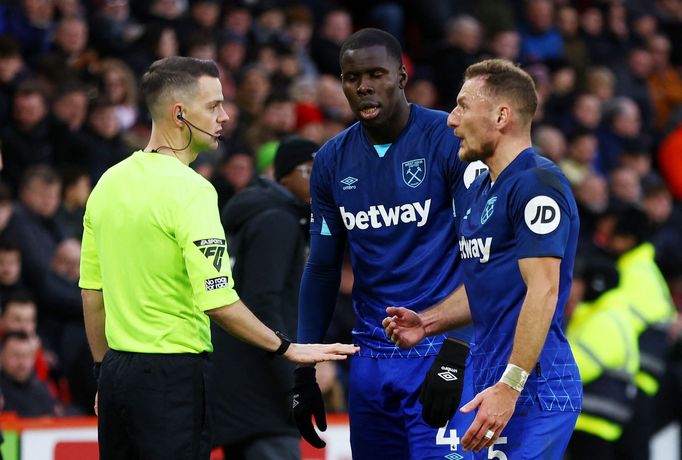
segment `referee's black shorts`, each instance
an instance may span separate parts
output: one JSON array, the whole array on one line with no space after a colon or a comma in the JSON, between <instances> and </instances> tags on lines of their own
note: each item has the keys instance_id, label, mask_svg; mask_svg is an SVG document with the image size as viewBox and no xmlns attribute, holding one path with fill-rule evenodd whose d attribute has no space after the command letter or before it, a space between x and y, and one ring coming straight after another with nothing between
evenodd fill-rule
<instances>
[{"instance_id":1,"label":"referee's black shorts","mask_svg":"<svg viewBox=\"0 0 682 460\"><path fill-rule=\"evenodd\" d=\"M209 458L211 446L211 417L209 409L211 364L208 353L196 354L153 354L122 352L109 350L103 360L99 382L98 429L100 456L102 460L117 459L134 460L196 460Z\"/></svg>"}]
</instances>

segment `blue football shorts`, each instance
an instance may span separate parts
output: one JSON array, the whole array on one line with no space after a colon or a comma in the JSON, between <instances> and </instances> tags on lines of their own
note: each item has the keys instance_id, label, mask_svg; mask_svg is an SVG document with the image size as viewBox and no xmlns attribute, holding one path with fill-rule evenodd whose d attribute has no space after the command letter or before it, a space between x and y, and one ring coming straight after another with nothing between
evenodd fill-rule
<instances>
[{"instance_id":1,"label":"blue football shorts","mask_svg":"<svg viewBox=\"0 0 682 460\"><path fill-rule=\"evenodd\" d=\"M352 454L354 460L396 459L429 460L472 460L472 452L464 452L458 442L473 420L474 415L457 412L447 426L439 429L430 428L422 419L422 406L418 400L421 383L436 357L394 358L381 359L355 356L351 360L349 394L349 412ZM472 372L465 372L464 389L460 405L473 399Z\"/></svg>"}]
</instances>

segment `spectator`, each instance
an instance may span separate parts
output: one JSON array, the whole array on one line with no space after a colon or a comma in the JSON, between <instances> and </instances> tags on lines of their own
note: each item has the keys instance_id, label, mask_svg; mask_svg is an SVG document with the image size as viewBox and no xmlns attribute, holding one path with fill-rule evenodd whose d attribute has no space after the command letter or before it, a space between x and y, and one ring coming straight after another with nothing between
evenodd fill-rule
<instances>
[{"instance_id":1,"label":"spectator","mask_svg":"<svg viewBox=\"0 0 682 460\"><path fill-rule=\"evenodd\" d=\"M290 136L280 144L275 157L275 181L259 177L252 186L231 199L223 209L222 220L230 237L228 251L234 260L233 273L236 288L258 318L270 327L291 335L295 335L297 326L298 293L308 245L308 221L310 214L309 180L313 156L320 146L308 141ZM212 333L215 348L214 359L218 376L224 389L216 399L216 417L215 444L222 445L226 458L291 459L300 458L300 441L297 429L290 417L287 395L293 383L294 364L269 359L259 349L243 343L213 326ZM237 392L242 395L237 402L231 395Z\"/></svg>"},{"instance_id":2,"label":"spectator","mask_svg":"<svg viewBox=\"0 0 682 460\"><path fill-rule=\"evenodd\" d=\"M339 62L339 53L343 42L350 36L353 31L353 24L351 16L346 10L340 9L332 9L324 15L316 38L312 42L312 57L316 64L318 69L321 74L328 74L338 78L341 74L341 70Z\"/></svg>"},{"instance_id":3,"label":"spectator","mask_svg":"<svg viewBox=\"0 0 682 460\"><path fill-rule=\"evenodd\" d=\"M104 0L97 5L90 23L91 37L91 43L100 55L124 58L128 53L132 44L141 36L144 31L143 27L130 14L129 0Z\"/></svg>"},{"instance_id":4,"label":"spectator","mask_svg":"<svg viewBox=\"0 0 682 460\"><path fill-rule=\"evenodd\" d=\"M586 86L587 92L598 97L601 103L604 103L610 100L615 94L615 75L609 68L602 66L593 66L588 69L586 77Z\"/></svg>"},{"instance_id":5,"label":"spectator","mask_svg":"<svg viewBox=\"0 0 682 460\"><path fill-rule=\"evenodd\" d=\"M488 45L491 58L506 59L517 63L520 50L520 44L521 38L519 34L516 30L508 29L504 29L495 33L490 40Z\"/></svg>"},{"instance_id":6,"label":"spectator","mask_svg":"<svg viewBox=\"0 0 682 460\"><path fill-rule=\"evenodd\" d=\"M89 109L88 122L83 136L82 153L83 162L89 170L93 183L97 182L102 174L110 167L127 157L129 153L129 147L123 139L121 127L118 120L116 111L117 105L105 98L100 98L92 103Z\"/></svg>"},{"instance_id":7,"label":"spectator","mask_svg":"<svg viewBox=\"0 0 682 460\"><path fill-rule=\"evenodd\" d=\"M551 0L529 0L524 3L525 7L524 14L524 21L520 27L521 35L521 41L520 60L527 64L548 61L546 60L561 58L564 56L564 45L562 36L553 24L553 6Z\"/></svg>"},{"instance_id":8,"label":"spectator","mask_svg":"<svg viewBox=\"0 0 682 460\"><path fill-rule=\"evenodd\" d=\"M679 205L674 202L672 196L665 183L660 177L651 176L644 182L643 191L644 189L643 208L652 227L652 242L656 250L656 263L667 280L671 280L678 276L682 267L682 229L682 210Z\"/></svg>"},{"instance_id":9,"label":"spectator","mask_svg":"<svg viewBox=\"0 0 682 460\"><path fill-rule=\"evenodd\" d=\"M633 170L637 175L640 181L647 179L652 175L652 165L651 154L645 143L638 140L632 140L627 142L626 142L620 156L620 164Z\"/></svg>"},{"instance_id":10,"label":"spectator","mask_svg":"<svg viewBox=\"0 0 682 460\"><path fill-rule=\"evenodd\" d=\"M664 132L669 122L671 114L682 104L682 78L678 70L670 63L671 43L665 35L657 34L652 36L648 42L648 47L652 60L652 71L647 77L648 87L655 113L654 126L659 133Z\"/></svg>"},{"instance_id":11,"label":"spectator","mask_svg":"<svg viewBox=\"0 0 682 460\"><path fill-rule=\"evenodd\" d=\"M5 238L0 241L0 300L4 301L12 296L15 292L25 290L24 284L21 278L22 264L21 252L18 246Z\"/></svg>"},{"instance_id":12,"label":"spectator","mask_svg":"<svg viewBox=\"0 0 682 460\"><path fill-rule=\"evenodd\" d=\"M27 78L27 72L19 43L9 36L0 36L0 125L5 125L9 119L11 112L11 105L12 97L16 88L20 81Z\"/></svg>"},{"instance_id":13,"label":"spectator","mask_svg":"<svg viewBox=\"0 0 682 460\"><path fill-rule=\"evenodd\" d=\"M594 173L594 162L597 156L597 139L592 131L581 129L573 132L568 141L567 157L558 164L572 187L583 182L588 176Z\"/></svg>"},{"instance_id":14,"label":"spectator","mask_svg":"<svg viewBox=\"0 0 682 460\"><path fill-rule=\"evenodd\" d=\"M449 108L456 106L456 98L461 86L465 69L480 58L482 43L482 28L478 20L468 15L460 15L449 20L447 24L445 40L436 51L432 57L432 65L436 78L436 84L440 98L440 107Z\"/></svg>"},{"instance_id":15,"label":"spectator","mask_svg":"<svg viewBox=\"0 0 682 460\"><path fill-rule=\"evenodd\" d=\"M116 59L106 59L101 61L99 68L100 86L102 95L104 96L115 105L115 112L118 123L122 131L128 130L135 124L138 114L137 103L138 105L137 83L134 75L131 70L123 61Z\"/></svg>"},{"instance_id":16,"label":"spectator","mask_svg":"<svg viewBox=\"0 0 682 460\"><path fill-rule=\"evenodd\" d=\"M342 413L347 411L346 395L344 387L339 377L340 369L336 363L321 363L321 366L316 366L316 378L324 401L325 409L328 413Z\"/></svg>"},{"instance_id":17,"label":"spectator","mask_svg":"<svg viewBox=\"0 0 682 460\"><path fill-rule=\"evenodd\" d=\"M218 166L218 174L214 177L213 184L218 193L218 204L221 210L227 202L236 194L247 188L253 181L255 168L253 156L248 149L241 148L237 148L233 151L229 152L223 158Z\"/></svg>"},{"instance_id":18,"label":"spectator","mask_svg":"<svg viewBox=\"0 0 682 460\"><path fill-rule=\"evenodd\" d=\"M257 150L265 143L271 141L279 141L285 136L293 133L296 124L294 103L286 97L272 96L266 102L261 115L257 121L251 126L245 134L245 140L249 145L252 150Z\"/></svg>"},{"instance_id":19,"label":"spectator","mask_svg":"<svg viewBox=\"0 0 682 460\"><path fill-rule=\"evenodd\" d=\"M578 244L581 249L585 242L590 244L597 227L598 220L607 209L609 202L609 188L608 183L604 177L595 173L591 173L584 178L583 181L574 185L574 192L578 208L581 221L580 230L580 239L583 244Z\"/></svg>"},{"instance_id":20,"label":"spectator","mask_svg":"<svg viewBox=\"0 0 682 460\"><path fill-rule=\"evenodd\" d=\"M0 181L0 235L4 231L8 224L13 212L12 197L12 193L7 185ZM0 154L0 169L2 169L2 162L1 151Z\"/></svg>"},{"instance_id":21,"label":"spectator","mask_svg":"<svg viewBox=\"0 0 682 460\"><path fill-rule=\"evenodd\" d=\"M23 275L29 289L39 292L41 279L49 266L51 259L58 244L63 238L63 233L55 218L60 203L61 185L61 180L59 176L51 167L44 165L37 165L27 169L23 176L19 192L19 200L15 207L13 215L3 235L20 246L22 255Z\"/></svg>"},{"instance_id":22,"label":"spectator","mask_svg":"<svg viewBox=\"0 0 682 460\"><path fill-rule=\"evenodd\" d=\"M439 96L438 91L433 81L426 78L415 78L408 81L406 88L406 96L409 101L427 108L436 109L438 105Z\"/></svg>"},{"instance_id":23,"label":"spectator","mask_svg":"<svg viewBox=\"0 0 682 460\"><path fill-rule=\"evenodd\" d=\"M55 160L55 149L48 117L48 108L46 95L42 86L37 81L26 81L19 86L14 96L12 118L11 122L0 129L0 138L2 145L4 164L2 176L6 183L16 192L21 177L27 167L40 163L53 164Z\"/></svg>"},{"instance_id":24,"label":"spectator","mask_svg":"<svg viewBox=\"0 0 682 460\"><path fill-rule=\"evenodd\" d=\"M96 390L95 382L92 375L92 361L89 355L83 319L81 294L77 284L80 276L79 266L81 246L79 241L74 239L66 239L59 244L51 261L49 269L45 273L38 299L40 311L41 332L58 356L62 371L68 382L72 402L81 412L92 413L92 403Z\"/></svg>"},{"instance_id":25,"label":"spectator","mask_svg":"<svg viewBox=\"0 0 682 460\"><path fill-rule=\"evenodd\" d=\"M590 130L595 131L600 125L602 117L601 101L596 95L588 93L583 93L575 96L571 110L563 115L558 117L558 125L565 134L569 136L577 130Z\"/></svg>"},{"instance_id":26,"label":"spectator","mask_svg":"<svg viewBox=\"0 0 682 460\"><path fill-rule=\"evenodd\" d=\"M583 406L568 448L572 460L616 460L616 442L622 435L624 425L633 418L635 393L634 378L639 368L639 357L637 337L631 325L634 319L629 309L628 297L618 286L619 276L612 260L589 260L589 265L575 274L574 285L584 284L584 294L581 302L571 315L566 334L578 365L583 383Z\"/></svg>"},{"instance_id":27,"label":"spectator","mask_svg":"<svg viewBox=\"0 0 682 460\"><path fill-rule=\"evenodd\" d=\"M285 24L284 35L287 43L297 60L303 76L312 77L317 76L318 71L310 50L314 27L313 17L310 9L303 5L292 5L285 10L286 26Z\"/></svg>"},{"instance_id":28,"label":"spectator","mask_svg":"<svg viewBox=\"0 0 682 460\"><path fill-rule=\"evenodd\" d=\"M583 11L580 16L581 32L583 38L587 46L590 62L596 64L612 65L619 62L621 57L617 52L617 47L613 40L605 29L603 13L597 6L590 6Z\"/></svg>"},{"instance_id":29,"label":"spectator","mask_svg":"<svg viewBox=\"0 0 682 460\"><path fill-rule=\"evenodd\" d=\"M86 81L91 80L98 57L94 50L88 48L88 23L81 17L66 17L61 19L56 27L52 49L40 59L39 64L40 68L58 68L64 72L56 81L50 82L58 86L73 78L77 78ZM61 81L61 77L66 80Z\"/></svg>"},{"instance_id":30,"label":"spectator","mask_svg":"<svg viewBox=\"0 0 682 460\"><path fill-rule=\"evenodd\" d=\"M258 65L253 64L245 66L241 71L237 83L236 101L239 106L244 123L249 125L259 116L263 109L266 101L270 94L271 90L271 85L266 71Z\"/></svg>"},{"instance_id":31,"label":"spectator","mask_svg":"<svg viewBox=\"0 0 682 460\"><path fill-rule=\"evenodd\" d=\"M541 125L533 130L533 145L538 153L553 161L554 163L558 164L566 157L566 139L563 133L556 127L549 125Z\"/></svg>"},{"instance_id":32,"label":"spectator","mask_svg":"<svg viewBox=\"0 0 682 460\"><path fill-rule=\"evenodd\" d=\"M83 132L83 126L86 120L89 100L87 87L77 82L71 82L57 88L57 93L53 101L50 119L52 133L51 137L54 150L54 163L58 165L79 163L83 161L81 153L81 147Z\"/></svg>"},{"instance_id":33,"label":"spectator","mask_svg":"<svg viewBox=\"0 0 682 460\"><path fill-rule=\"evenodd\" d=\"M161 58L178 55L179 53L179 45L176 31L170 25L158 23L152 23L145 26L145 30L138 40L134 42L131 52L126 58L134 73L139 78L149 66L154 61Z\"/></svg>"},{"instance_id":34,"label":"spectator","mask_svg":"<svg viewBox=\"0 0 682 460\"><path fill-rule=\"evenodd\" d=\"M65 238L74 238L78 240L82 239L83 227L83 219L86 203L92 188L92 182L90 176L86 170L80 167L72 166L64 169L62 173L63 185L62 200L58 211L56 215L56 219L62 229Z\"/></svg>"},{"instance_id":35,"label":"spectator","mask_svg":"<svg viewBox=\"0 0 682 460\"><path fill-rule=\"evenodd\" d=\"M618 69L616 75L617 84L616 89L618 95L629 97L636 102L639 108L641 116L642 129L649 131L653 126L654 120L654 115L652 99L649 89L648 79L654 70L652 56L648 50L642 47L636 47L629 52L626 65Z\"/></svg>"},{"instance_id":36,"label":"spectator","mask_svg":"<svg viewBox=\"0 0 682 460\"><path fill-rule=\"evenodd\" d=\"M611 196L621 203L632 205L639 205L642 198L642 191L640 179L636 171L630 167L624 166L619 166L612 171L609 177Z\"/></svg>"},{"instance_id":37,"label":"spectator","mask_svg":"<svg viewBox=\"0 0 682 460\"><path fill-rule=\"evenodd\" d=\"M623 151L625 143L631 140L646 138L642 131L642 126L640 112L639 108L633 100L627 97L619 96L610 101L604 108L604 122L598 131L599 143L599 157L597 163L597 167L600 172L606 174L618 165L620 153Z\"/></svg>"},{"instance_id":38,"label":"spectator","mask_svg":"<svg viewBox=\"0 0 682 460\"><path fill-rule=\"evenodd\" d=\"M185 56L205 60L215 60L217 56L217 46L214 37L209 32L198 30L189 35L185 43L183 54Z\"/></svg>"},{"instance_id":39,"label":"spectator","mask_svg":"<svg viewBox=\"0 0 682 460\"><path fill-rule=\"evenodd\" d=\"M648 459L650 442L658 424L656 418L662 415L655 412L655 399L659 391L660 383L665 371L665 360L668 354L670 345L667 338L668 328L675 318L675 310L671 300L669 288L655 263L655 249L649 241L649 236L645 224L646 216L642 211L630 206L615 215L614 227L607 239L608 248L617 258L617 267L621 278L619 285L624 291L631 305L631 310L637 319L633 324L639 341L640 353L640 369L635 380L638 390L634 416L625 427L617 448L617 459Z\"/></svg>"},{"instance_id":40,"label":"spectator","mask_svg":"<svg viewBox=\"0 0 682 460\"><path fill-rule=\"evenodd\" d=\"M564 44L564 56L566 60L576 72L578 77L578 81L582 82L585 76L585 73L590 63L588 50L584 38L580 35L578 10L570 5L562 5L557 8L556 15L556 25L562 37Z\"/></svg>"},{"instance_id":41,"label":"spectator","mask_svg":"<svg viewBox=\"0 0 682 460\"><path fill-rule=\"evenodd\" d=\"M4 411L15 412L22 417L51 416L63 415L63 408L59 403L50 393L46 384L38 380L35 374L36 343L26 332L7 332L1 340L2 346L0 353L0 364L2 368L0 372L0 387L5 400Z\"/></svg>"},{"instance_id":42,"label":"spectator","mask_svg":"<svg viewBox=\"0 0 682 460\"><path fill-rule=\"evenodd\" d=\"M51 35L53 31L54 5L53 1L31 0L23 0L19 2L14 2L9 6L0 6L0 12L7 15L0 23L0 34L7 33L21 43L27 60L32 61L43 52L47 51Z\"/></svg>"}]
</instances>

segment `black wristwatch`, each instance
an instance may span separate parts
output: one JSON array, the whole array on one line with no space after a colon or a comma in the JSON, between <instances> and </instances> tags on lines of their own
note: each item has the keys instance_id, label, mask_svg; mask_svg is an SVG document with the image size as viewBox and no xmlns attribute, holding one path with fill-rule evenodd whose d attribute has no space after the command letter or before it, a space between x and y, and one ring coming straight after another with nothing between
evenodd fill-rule
<instances>
[{"instance_id":1,"label":"black wristwatch","mask_svg":"<svg viewBox=\"0 0 682 460\"><path fill-rule=\"evenodd\" d=\"M275 331L275 335L280 338L281 342L281 343L278 349L273 352L273 355L280 355L280 356L285 354L291 344L291 340L283 333L279 331Z\"/></svg>"}]
</instances>

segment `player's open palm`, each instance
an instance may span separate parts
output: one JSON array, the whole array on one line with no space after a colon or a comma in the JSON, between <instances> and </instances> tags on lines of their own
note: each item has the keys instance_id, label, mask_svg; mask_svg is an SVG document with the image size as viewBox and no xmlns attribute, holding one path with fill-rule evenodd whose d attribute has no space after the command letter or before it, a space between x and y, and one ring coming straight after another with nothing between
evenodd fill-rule
<instances>
[{"instance_id":1,"label":"player's open palm","mask_svg":"<svg viewBox=\"0 0 682 460\"><path fill-rule=\"evenodd\" d=\"M408 348L417 344L426 337L426 333L423 322L418 314L412 310L402 307L387 307L386 312L389 316L382 321L382 327L384 327L386 335L389 339L401 348Z\"/></svg>"},{"instance_id":2,"label":"player's open palm","mask_svg":"<svg viewBox=\"0 0 682 460\"><path fill-rule=\"evenodd\" d=\"M345 360L348 355L354 355L360 348L354 345L337 343L333 344L306 344L292 343L284 355L289 360L301 364L314 364L318 362L328 361Z\"/></svg>"}]
</instances>

